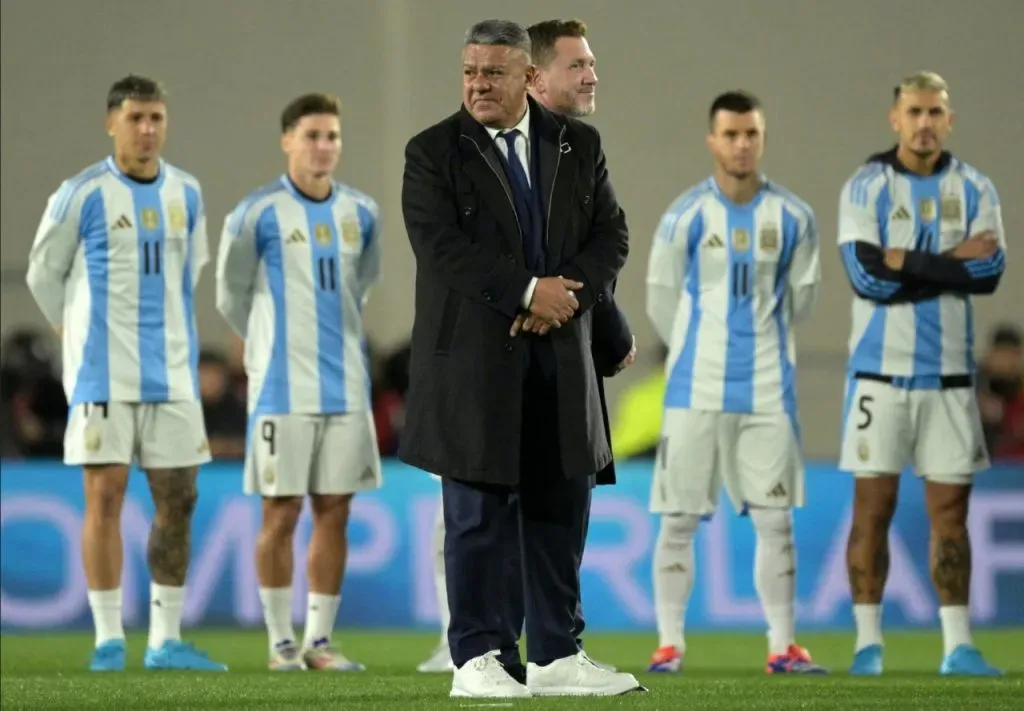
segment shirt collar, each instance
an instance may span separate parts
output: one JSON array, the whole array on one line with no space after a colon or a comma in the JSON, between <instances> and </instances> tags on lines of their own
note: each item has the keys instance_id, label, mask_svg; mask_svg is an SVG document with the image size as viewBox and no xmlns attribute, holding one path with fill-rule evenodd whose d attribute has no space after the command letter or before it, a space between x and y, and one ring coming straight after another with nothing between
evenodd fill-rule
<instances>
[{"instance_id":1,"label":"shirt collar","mask_svg":"<svg viewBox=\"0 0 1024 711\"><path fill-rule=\"evenodd\" d=\"M520 132L527 141L527 146L530 138L530 108L528 103L523 117L517 125L512 127ZM497 140L498 135L508 130L499 128L485 127L492 139Z\"/></svg>"}]
</instances>

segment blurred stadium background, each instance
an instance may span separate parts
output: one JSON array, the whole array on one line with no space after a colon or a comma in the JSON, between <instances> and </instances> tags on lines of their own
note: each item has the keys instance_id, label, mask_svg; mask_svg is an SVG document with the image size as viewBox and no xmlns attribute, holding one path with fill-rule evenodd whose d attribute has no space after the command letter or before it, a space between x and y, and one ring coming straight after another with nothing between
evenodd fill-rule
<instances>
[{"instance_id":1,"label":"blurred stadium background","mask_svg":"<svg viewBox=\"0 0 1024 711\"><path fill-rule=\"evenodd\" d=\"M45 199L61 181L110 151L102 126L103 97L111 81L131 71L160 78L170 91L168 157L203 181L214 249L226 211L249 189L282 171L276 120L284 102L305 91L326 90L342 96L345 145L340 178L373 195L382 206L385 275L368 308L376 423L386 465L384 490L358 499L339 626L361 638L356 628L418 634L410 660L427 653L438 626L428 542L438 494L435 481L392 460L401 430L414 266L400 212L400 178L406 139L459 107L458 53L464 28L488 16L510 17L526 24L555 17L584 19L598 63L598 110L591 120L602 132L611 174L632 231L632 251L617 291L641 346L638 363L610 383L621 485L598 492L584 569L588 626L601 646L603 635L629 635L638 658L618 661L640 666L655 643L649 569L657 522L645 510L659 412L661 351L644 313L644 279L650 236L668 203L711 170L703 142L707 104L718 91L740 87L757 93L766 105L769 132L765 171L812 203L822 228L824 286L817 314L798 334L800 406L808 458L808 507L798 514L800 628L846 635L851 623L842 554L849 507L850 481L835 470L851 294L831 240L840 186L859 162L891 141L885 116L893 83L918 68L938 71L949 81L958 117L951 148L992 178L1002 195L1011 266L996 296L976 301L977 344L982 370L979 387L989 444L1001 461L979 483L972 506L975 623L1018 640L994 660L1023 659L1024 582L1024 389L1005 386L1021 382L1024 281L1016 277L1014 250L1024 224L1019 142L1024 97L1019 90L1024 3L1013 0L906 2L825 0L571 1L417 0L175 0L88 0L4 0L2 7L2 200L0 254L0 457L3 667L6 676L21 668L11 661L12 637L80 630L68 644L88 643L90 620L78 555L82 494L80 476L59 464L66 406L59 384L60 352L23 283L27 255ZM185 625L194 628L254 628L246 643L262 651L261 615L251 555L259 508L240 494L245 409L239 346L214 310L212 266L207 269L198 293L204 409L217 462L202 472ZM687 629L708 634L709 649L733 632L763 629L751 579L752 536L745 522L725 513L700 533L698 587L689 611ZM893 567L886 607L886 626L937 631L937 617L926 565L927 531L920 487L908 479L894 529ZM145 536L151 508L143 480L134 479L125 510L125 622L136 629L146 624ZM840 635L834 649L842 666L851 641ZM295 614L303 616L303 580L298 580Z\"/></svg>"}]
</instances>

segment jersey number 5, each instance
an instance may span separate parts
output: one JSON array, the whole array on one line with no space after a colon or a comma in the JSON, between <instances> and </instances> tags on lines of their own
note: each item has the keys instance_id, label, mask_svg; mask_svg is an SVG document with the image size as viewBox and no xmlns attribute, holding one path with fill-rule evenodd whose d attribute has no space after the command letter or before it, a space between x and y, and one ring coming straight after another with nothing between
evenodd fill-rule
<instances>
[{"instance_id":1,"label":"jersey number 5","mask_svg":"<svg viewBox=\"0 0 1024 711\"><path fill-rule=\"evenodd\" d=\"M858 401L858 408L863 417L857 425L857 430L865 430L870 426L873 420L873 416L871 411L868 406L875 401L871 395L862 395Z\"/></svg>"}]
</instances>

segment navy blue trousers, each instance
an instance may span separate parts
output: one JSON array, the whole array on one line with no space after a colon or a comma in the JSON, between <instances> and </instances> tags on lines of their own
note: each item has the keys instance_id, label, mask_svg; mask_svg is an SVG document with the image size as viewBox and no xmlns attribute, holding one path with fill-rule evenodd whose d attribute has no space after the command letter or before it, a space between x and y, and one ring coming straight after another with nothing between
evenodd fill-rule
<instances>
[{"instance_id":1,"label":"navy blue trousers","mask_svg":"<svg viewBox=\"0 0 1024 711\"><path fill-rule=\"evenodd\" d=\"M561 468L555 384L535 368L530 368L524 393L520 480L518 487L479 484L443 478L442 489L446 536L444 549L448 597L451 620L448 632L449 647L456 667L491 650L500 650L502 661L514 676L522 664L517 645L525 616L528 661L542 664L577 653L583 625L579 591L579 573L589 514L592 478L566 479Z\"/></svg>"}]
</instances>

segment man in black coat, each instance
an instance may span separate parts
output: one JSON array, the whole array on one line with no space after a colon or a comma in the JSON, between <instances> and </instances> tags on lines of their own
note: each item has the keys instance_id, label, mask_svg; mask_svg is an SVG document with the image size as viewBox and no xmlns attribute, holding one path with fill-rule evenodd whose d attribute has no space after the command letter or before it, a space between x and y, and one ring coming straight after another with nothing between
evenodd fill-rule
<instances>
[{"instance_id":1,"label":"man in black coat","mask_svg":"<svg viewBox=\"0 0 1024 711\"><path fill-rule=\"evenodd\" d=\"M449 644L455 666L451 695L493 697L569 694L615 695L638 688L636 678L597 667L580 650L573 632L579 589L580 555L594 477L612 461L592 353L592 308L603 300L628 255L628 232L608 177L598 131L580 122L553 114L526 96L532 73L529 35L516 23L494 20L476 24L468 33L463 52L463 108L415 137L407 144L402 209L417 264L416 303L405 427L399 453L401 460L441 476L446 533L445 560L450 611ZM502 649L514 648L518 631L508 615L506 566L517 548L522 551L526 588L528 686L510 676L499 658ZM510 334L518 316L528 314L550 326L550 332Z\"/></svg>"}]
</instances>

